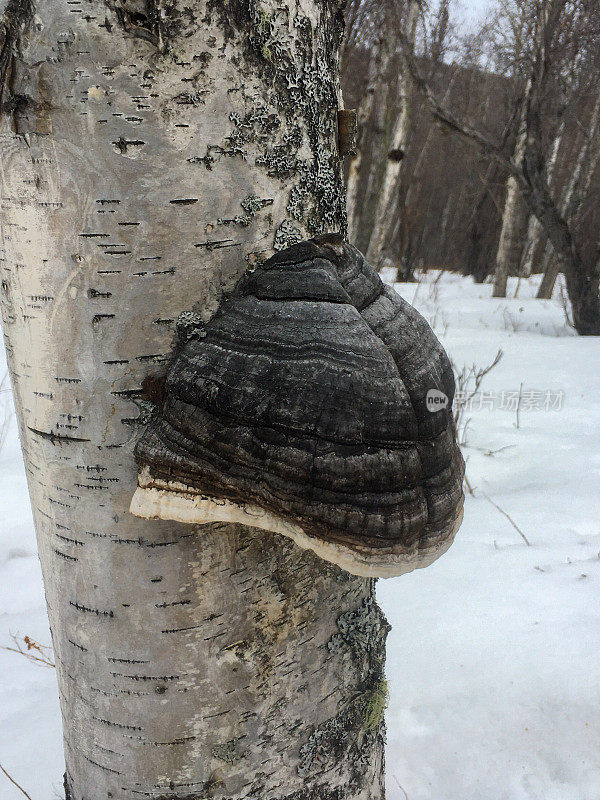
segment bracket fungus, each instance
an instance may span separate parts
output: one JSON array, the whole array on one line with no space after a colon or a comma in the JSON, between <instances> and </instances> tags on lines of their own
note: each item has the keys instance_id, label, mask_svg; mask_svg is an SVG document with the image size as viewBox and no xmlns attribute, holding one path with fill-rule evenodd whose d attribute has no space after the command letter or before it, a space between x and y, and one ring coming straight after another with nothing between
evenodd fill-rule
<instances>
[{"instance_id":1,"label":"bracket fungus","mask_svg":"<svg viewBox=\"0 0 600 800\"><path fill-rule=\"evenodd\" d=\"M288 247L245 276L207 324L195 326L180 345L168 372L161 406L134 449L140 476L130 509L135 515L201 524L219 521L237 522L282 534L351 573L368 577L391 577L428 565L449 548L462 519L464 465L457 442L452 410L454 379L449 359L426 321L392 289L385 286L360 252L336 235L326 235Z\"/></svg>"}]
</instances>

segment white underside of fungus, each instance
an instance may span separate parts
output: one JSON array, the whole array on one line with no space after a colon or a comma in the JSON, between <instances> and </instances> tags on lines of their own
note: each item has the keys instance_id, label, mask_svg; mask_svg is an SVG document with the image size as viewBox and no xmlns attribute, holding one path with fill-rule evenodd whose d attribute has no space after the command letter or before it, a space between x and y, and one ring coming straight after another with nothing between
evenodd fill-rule
<instances>
[{"instance_id":1,"label":"white underside of fungus","mask_svg":"<svg viewBox=\"0 0 600 800\"><path fill-rule=\"evenodd\" d=\"M300 548L310 550L323 559L354 575L371 578L386 578L399 576L417 569L427 567L448 550L462 522L462 508L453 526L439 546L416 552L396 551L393 547L376 554L370 549L364 553L339 543L321 540L307 533L300 527L258 506L195 493L186 485L177 481L165 481L152 476L148 468L144 466L138 474L138 486L131 501L130 512L136 516L148 519L160 519L200 525L218 522L237 523L283 535L294 541Z\"/></svg>"}]
</instances>

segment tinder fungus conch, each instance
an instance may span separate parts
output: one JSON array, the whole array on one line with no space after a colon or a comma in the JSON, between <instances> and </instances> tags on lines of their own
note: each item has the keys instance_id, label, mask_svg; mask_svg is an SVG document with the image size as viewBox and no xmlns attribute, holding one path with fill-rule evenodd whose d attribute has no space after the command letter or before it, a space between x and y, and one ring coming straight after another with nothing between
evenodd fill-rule
<instances>
[{"instance_id":1,"label":"tinder fungus conch","mask_svg":"<svg viewBox=\"0 0 600 800\"><path fill-rule=\"evenodd\" d=\"M219 521L237 522L283 535L351 573L371 577L392 577L429 564L448 549L462 520L464 464L458 447L452 412L454 377L449 359L426 321L381 279L358 251L337 236L328 235L288 247L245 276L208 324L195 328L178 350L168 372L161 406L135 448L140 480L130 508L138 516L201 524Z\"/></svg>"}]
</instances>

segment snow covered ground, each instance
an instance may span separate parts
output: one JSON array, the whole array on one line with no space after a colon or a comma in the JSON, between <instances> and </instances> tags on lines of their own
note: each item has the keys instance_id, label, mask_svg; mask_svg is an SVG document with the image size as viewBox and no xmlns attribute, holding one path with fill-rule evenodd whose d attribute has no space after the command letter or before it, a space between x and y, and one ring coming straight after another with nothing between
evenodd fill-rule
<instances>
[{"instance_id":1,"label":"snow covered ground","mask_svg":"<svg viewBox=\"0 0 600 800\"><path fill-rule=\"evenodd\" d=\"M503 358L489 373L461 419L468 479L474 494L467 497L464 524L451 550L430 568L379 584L379 598L393 627L388 643L388 674L391 692L388 713L388 800L600 800L600 380L598 339L580 339L567 327L560 301L534 301L536 279L521 282L517 299L513 280L507 300L491 300L491 286L477 286L467 279L430 272L419 285L399 285L399 291L428 317L458 368L489 365L501 347ZM54 671L7 651L0 651L0 762L36 800L60 796L63 766L60 721ZM42 585L14 420L0 457L0 645L12 646L11 632L49 643ZM0 774L0 800L16 800L23 795Z\"/></svg>"}]
</instances>

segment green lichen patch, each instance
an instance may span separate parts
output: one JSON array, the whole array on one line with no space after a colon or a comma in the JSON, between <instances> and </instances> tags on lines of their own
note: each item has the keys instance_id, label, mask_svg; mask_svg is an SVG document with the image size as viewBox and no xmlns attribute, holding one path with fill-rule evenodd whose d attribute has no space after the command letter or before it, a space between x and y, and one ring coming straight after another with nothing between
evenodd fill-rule
<instances>
[{"instance_id":1,"label":"green lichen patch","mask_svg":"<svg viewBox=\"0 0 600 800\"><path fill-rule=\"evenodd\" d=\"M391 627L372 596L367 596L358 608L340 616L337 621L338 633L333 635L328 643L328 647L331 652L339 652L344 647L349 647L358 657L368 654L377 658L383 663L384 655L385 639Z\"/></svg>"},{"instance_id":2,"label":"green lichen patch","mask_svg":"<svg viewBox=\"0 0 600 800\"><path fill-rule=\"evenodd\" d=\"M389 694L388 684L387 679L383 678L376 683L371 692L364 695L365 706L364 723L365 730L369 731L377 729L383 721L386 708L388 704Z\"/></svg>"},{"instance_id":3,"label":"green lichen patch","mask_svg":"<svg viewBox=\"0 0 600 800\"><path fill-rule=\"evenodd\" d=\"M186 341L191 338L203 335L205 321L199 313L189 310L181 313L178 318L176 324L176 331L181 341Z\"/></svg>"},{"instance_id":4,"label":"green lichen patch","mask_svg":"<svg viewBox=\"0 0 600 800\"><path fill-rule=\"evenodd\" d=\"M387 681L381 676L372 683L364 687L363 691L352 699L337 715L327 720L313 730L305 743L300 747L300 760L297 773L304 778L315 772L320 772L330 764L341 763L350 758L357 766L361 760L361 753L369 751L368 742L372 743L373 738L382 735L385 709L387 705Z\"/></svg>"},{"instance_id":5,"label":"green lichen patch","mask_svg":"<svg viewBox=\"0 0 600 800\"><path fill-rule=\"evenodd\" d=\"M337 47L343 30L339 3L325 2L319 5L320 18L317 27L299 8L293 11L285 7L273 8L258 0L214 0L208 3L208 14L216 14L227 41L234 38L243 49L246 60L262 79L269 102L278 112L274 117L285 122L280 136L266 129L262 110L258 104L248 117L232 120L236 126L228 140L230 149L246 153L249 142L265 145L254 163L264 168L269 176L284 179L293 176L298 178L290 193L286 211L312 236L325 232L345 231L344 189L337 146Z\"/></svg>"},{"instance_id":6,"label":"green lichen patch","mask_svg":"<svg viewBox=\"0 0 600 800\"><path fill-rule=\"evenodd\" d=\"M243 199L240 204L244 210L248 215L252 216L259 212L261 209L273 204L274 200L273 198L261 198L256 195L252 194Z\"/></svg>"},{"instance_id":7,"label":"green lichen patch","mask_svg":"<svg viewBox=\"0 0 600 800\"><path fill-rule=\"evenodd\" d=\"M301 231L288 220L284 220L275 232L274 241L274 249L277 251L283 250L292 245L302 241L304 237Z\"/></svg>"},{"instance_id":8,"label":"green lichen patch","mask_svg":"<svg viewBox=\"0 0 600 800\"><path fill-rule=\"evenodd\" d=\"M244 753L240 750L240 744L241 738L237 738L228 741L222 744L219 744L212 747L211 752L213 756L229 764L234 764L244 757Z\"/></svg>"}]
</instances>

